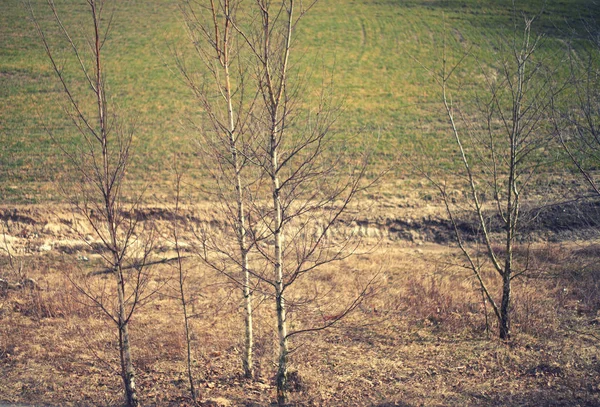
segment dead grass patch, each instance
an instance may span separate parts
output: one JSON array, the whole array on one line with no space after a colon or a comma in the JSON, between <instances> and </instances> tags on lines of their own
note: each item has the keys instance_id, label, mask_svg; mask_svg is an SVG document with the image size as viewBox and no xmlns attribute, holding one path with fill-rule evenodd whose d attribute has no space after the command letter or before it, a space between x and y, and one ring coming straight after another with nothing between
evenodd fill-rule
<instances>
[{"instance_id":1,"label":"dead grass patch","mask_svg":"<svg viewBox=\"0 0 600 407\"><path fill-rule=\"evenodd\" d=\"M453 249L435 245L412 246L397 242L381 245L364 256L325 269L318 278L302 280L291 295L291 325L297 329L320 323L326 316L339 311L339 303L352 297L369 269L380 272L374 290L351 315L328 330L293 337L291 362L292 382L291 404L300 406L537 405L597 405L600 401L600 369L597 358L598 340L579 331L597 334L597 326L588 324L593 318L596 268L592 264L597 247L561 245L532 248L540 268L549 270L515 282L514 339L508 344L495 339L494 335L486 336L484 311L480 293L469 272L454 266L460 258ZM11 291L0 299L0 374L5 378L0 384L3 401L35 404L108 406L122 403L114 327L84 301L66 280L64 269L72 266L75 273L83 272L60 257L41 256L30 263L29 276L36 279L42 289ZM243 309L238 289L221 276L205 270L190 260L188 287L193 296L192 317L193 372L204 405L268 406L275 395L273 384L275 353L274 321L270 297L256 295L256 380L250 382L241 376ZM185 374L185 353L180 308L169 280L170 266L162 265L154 273L163 288L153 301L141 308L132 321L131 335L141 397L145 405L190 405ZM318 308L305 300L318 298Z\"/></svg>"}]
</instances>

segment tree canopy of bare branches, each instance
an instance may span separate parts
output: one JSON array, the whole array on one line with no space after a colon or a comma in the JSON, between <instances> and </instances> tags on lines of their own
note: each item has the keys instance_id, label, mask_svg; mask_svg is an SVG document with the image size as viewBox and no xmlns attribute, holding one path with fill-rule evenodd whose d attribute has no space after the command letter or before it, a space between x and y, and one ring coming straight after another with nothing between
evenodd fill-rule
<instances>
[{"instance_id":1,"label":"tree canopy of bare branches","mask_svg":"<svg viewBox=\"0 0 600 407\"><path fill-rule=\"evenodd\" d=\"M367 289L345 304L337 317L316 326L290 331L288 324L288 293L294 284L326 264L344 259L355 253L358 243L355 237L334 240L332 230L353 199L369 185L364 180L369 154L345 155L333 143L331 128L337 117L338 110L330 86L323 86L311 101L294 71L292 59L296 27L315 3L284 0L276 2L257 0L246 4L236 0L184 2L182 9L190 37L204 71L194 71L181 55L176 59L183 78L195 94L206 119L200 127L202 154L214 184L211 192L228 216L235 246L206 234L201 236L201 256L208 265L232 278L243 290L246 313L246 346L243 363L246 376L252 376L252 291L257 289L274 299L276 313L279 350L277 376L278 404L286 403L289 348L289 338L300 333L323 329L333 324L356 306Z\"/></svg>"},{"instance_id":2,"label":"tree canopy of bare branches","mask_svg":"<svg viewBox=\"0 0 600 407\"><path fill-rule=\"evenodd\" d=\"M462 59L453 67L447 63L445 49L442 71L435 77L442 91L442 100L456 149L458 163L462 170L462 187L467 197L468 205L460 210L453 202L446 185L438 180L433 180L440 192L455 232L456 239L466 261L466 267L472 270L481 287L485 299L489 302L498 321L500 338L509 340L511 333L511 281L528 271L526 262L519 264L514 260L514 249L521 237L520 233L523 222L523 206L546 161L544 150L549 147L551 140L549 126L550 108L556 89L552 82L554 77L538 55L538 49L543 38L532 31L532 26L538 17L518 19L515 15L514 36L505 43L503 57L496 62L497 68L490 73L483 68L484 83L475 107L468 111L468 104L457 102L450 89L451 80ZM481 250L470 246L459 226L458 218L466 213L473 213L480 238ZM486 266L491 266L502 281L502 289L499 302L490 290L482 272Z\"/></svg>"},{"instance_id":3,"label":"tree canopy of bare branches","mask_svg":"<svg viewBox=\"0 0 600 407\"><path fill-rule=\"evenodd\" d=\"M52 44L45 28L36 17L36 10L31 3L27 3L30 13L51 65L62 88L65 99L64 108L79 136L75 150L62 149L73 169L74 178L63 191L69 196L76 211L83 216L102 246L101 259L114 278L112 286L98 280L94 273L83 276L72 276L71 280L78 290L107 316L117 327L120 362L120 374L123 381L126 406L135 406L139 405L129 334L129 325L135 310L147 300L152 293L147 288L149 277L147 270L148 259L152 248L152 230L141 230L133 213L140 203L141 193L128 204L124 196L125 180L132 151L133 127L125 125L117 116L115 103L107 94L108 76L104 70L105 63L103 50L109 37L115 4L108 0L86 0L89 19L85 32L77 32L77 36L64 24L59 11L53 0L48 0L47 5L63 43ZM56 49L61 46L71 51L72 60L64 62L56 56ZM70 75L78 76L87 87L81 90L70 82Z\"/></svg>"}]
</instances>

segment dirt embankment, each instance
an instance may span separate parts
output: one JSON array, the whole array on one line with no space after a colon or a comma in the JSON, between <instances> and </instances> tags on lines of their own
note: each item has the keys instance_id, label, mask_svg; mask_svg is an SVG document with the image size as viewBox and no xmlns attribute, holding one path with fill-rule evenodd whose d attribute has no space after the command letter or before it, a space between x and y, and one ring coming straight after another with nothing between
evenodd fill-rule
<instances>
[{"instance_id":1,"label":"dirt embankment","mask_svg":"<svg viewBox=\"0 0 600 407\"><path fill-rule=\"evenodd\" d=\"M0 248L16 255L50 252L71 254L80 253L91 253L101 250L102 246L96 234L85 218L67 205L50 207L40 205L0 207L0 218L2 225L0 232ZM454 227L447 217L443 206L421 202L412 203L387 201L362 203L352 209L336 223L330 232L341 237L355 235L370 241L403 241L409 244L431 243L448 244L454 240ZM521 239L560 241L596 237L600 228L600 201L587 202L574 202L541 207L523 205ZM213 204L205 203L183 209L178 214L171 208L163 206L147 206L126 215L135 220L143 227L152 225L157 234L156 250L165 251L173 249L172 232L174 221L185 226L182 240L190 242L197 239L199 231L208 230L221 234L229 227L222 211ZM457 213L457 227L465 240L473 241L479 238L480 231L473 213ZM498 217L488 216L491 233L503 233L501 223Z\"/></svg>"}]
</instances>

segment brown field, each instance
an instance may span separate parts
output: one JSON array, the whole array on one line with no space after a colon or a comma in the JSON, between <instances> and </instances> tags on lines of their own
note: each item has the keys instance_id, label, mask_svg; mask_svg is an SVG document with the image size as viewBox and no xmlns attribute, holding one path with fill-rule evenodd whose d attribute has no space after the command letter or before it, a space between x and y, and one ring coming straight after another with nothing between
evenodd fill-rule
<instances>
[{"instance_id":1,"label":"brown field","mask_svg":"<svg viewBox=\"0 0 600 407\"><path fill-rule=\"evenodd\" d=\"M289 293L290 323L294 328L317 327L337 312L375 275L367 296L352 314L327 330L291 338L291 406L600 406L599 316L600 298L600 267L596 264L600 248L583 228L563 233L549 228L535 232L545 237L521 249L530 253L531 273L515 282L513 339L507 343L497 339L495 321L490 309L485 309L476 283L451 240L441 207L432 201L382 199L371 203L369 219L358 218L341 225L337 233L353 232L364 237L361 254L329 266L306 277ZM101 266L84 224L65 207L24 206L0 208L4 223L0 277L10 282L26 276L35 280L38 287L11 287L0 292L0 404L110 406L122 404L116 329L72 284ZM275 399L276 332L271 298L258 287L255 295L256 379L252 382L241 377L243 311L240 291L223 276L205 269L189 250L184 265L188 273L187 290L192 299L194 377L203 406L267 406ZM131 322L134 361L143 406L191 405L185 373L185 342L180 304L177 299L176 271L170 264L155 265L149 287L157 292L136 314ZM169 233L170 208L158 207L145 208L142 218L162 232L155 255L157 259L173 255ZM219 229L218 215L201 205L186 210L187 219ZM111 283L104 275L94 276L92 284ZM491 331L486 332L486 310ZM184 234L185 239L193 240L193 233ZM12 253L12 267L6 252Z\"/></svg>"}]
</instances>

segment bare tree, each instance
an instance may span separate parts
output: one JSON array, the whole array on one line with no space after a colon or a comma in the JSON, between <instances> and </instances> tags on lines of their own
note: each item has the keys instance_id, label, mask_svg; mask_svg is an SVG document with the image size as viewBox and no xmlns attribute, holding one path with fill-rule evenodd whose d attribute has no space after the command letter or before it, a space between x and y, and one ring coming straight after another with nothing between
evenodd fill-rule
<instances>
[{"instance_id":1,"label":"bare tree","mask_svg":"<svg viewBox=\"0 0 600 407\"><path fill-rule=\"evenodd\" d=\"M511 282L528 271L527 262L515 262L514 249L522 238L521 229L525 220L523 204L534 187L544 161L544 148L548 147L549 139L548 121L550 104L555 90L550 82L552 78L540 58L533 58L534 54L540 57L538 50L542 37L534 35L531 30L536 17L530 18L525 17L520 25L515 17L514 37L509 41L507 56L497 62L498 68L491 73L482 68L485 79L486 94L478 97L475 110L467 111L468 104L460 104L452 99L449 84L453 75L463 59L453 66L448 66L445 48L442 71L435 78L441 88L443 103L457 150L458 160L463 169L460 180L467 195L468 209L459 211L448 191L446 184L434 181L442 196L459 246L467 262L466 267L472 270L493 310L498 320L500 338L507 340L511 335ZM459 228L459 217L471 212L474 216L477 231L484 256L480 257L480 251L468 244L464 229ZM490 289L482 271L489 263L501 280L500 305Z\"/></svg>"},{"instance_id":2,"label":"bare tree","mask_svg":"<svg viewBox=\"0 0 600 407\"><path fill-rule=\"evenodd\" d=\"M286 403L289 350L289 339L296 334L320 330L332 325L356 307L368 290L368 283L359 289L356 297L337 305L335 316L293 331L288 327L289 305L295 305L290 291L294 283L322 266L354 254L359 242L352 236L334 238L332 231L349 204L368 184L363 182L369 154L344 155L332 142L331 130L338 113L329 86L323 86L314 104L304 97L308 92L292 80L290 57L296 26L315 2L303 3L292 0L269 1L256 0L241 7L240 1L224 0L195 3L185 2L183 8L192 41L205 69L206 80L198 81L182 58L178 58L179 67L186 81L196 94L209 124L202 132L202 143L210 172L216 185L215 194L229 216L237 247L202 233L203 258L211 267L226 274L243 288L246 301L246 337L245 370L249 375L251 350L250 287L259 288L275 302L278 345L277 398L280 405ZM237 267L240 272L232 272L232 267Z\"/></svg>"},{"instance_id":3,"label":"bare tree","mask_svg":"<svg viewBox=\"0 0 600 407\"><path fill-rule=\"evenodd\" d=\"M177 293L182 307L182 311L186 349L186 363L187 373L190 395L194 404L197 405L197 393L192 370L192 336L191 321L192 316L189 309L190 303L190 299L186 291L187 286L186 281L188 277L188 273L184 265L184 260L183 249L181 239L181 227L185 228L185 223L180 224L181 186L182 182L182 173L175 162L174 171L175 169L175 208L174 219L172 223L172 229L173 241L176 254L177 286Z\"/></svg>"},{"instance_id":4,"label":"bare tree","mask_svg":"<svg viewBox=\"0 0 600 407\"><path fill-rule=\"evenodd\" d=\"M152 293L146 290L150 275L146 269L148 258L152 248L152 230L142 230L133 214L140 204L141 195L133 199L131 204L127 204L124 191L126 174L131 158L133 129L123 125L116 115L113 101L107 96L107 77L104 71L103 48L108 38L114 13L109 0L86 0L90 21L91 35L85 39L85 46L81 45L71 34L65 25L53 0L46 1L64 42L74 58L61 65L40 22L35 16L32 4L27 3L36 28L50 62L66 97L65 110L80 135L76 150L63 149L73 167L76 179L65 192L71 195L75 210L83 216L103 246L101 256L107 271L114 277L114 286L110 286L94 277L95 273L71 280L78 290L100 309L117 326L120 361L120 374L124 384L126 406L139 406L129 331L130 322L135 310L145 302ZM84 90L76 91L78 87L70 80L75 72L85 85Z\"/></svg>"},{"instance_id":5,"label":"bare tree","mask_svg":"<svg viewBox=\"0 0 600 407\"><path fill-rule=\"evenodd\" d=\"M244 375L248 378L253 377L252 284L250 278L248 255L250 250L247 234L247 218L248 183L252 183L246 152L252 142L249 131L251 116L257 92L246 84L249 80L244 58L244 48L235 29L236 17L241 1L237 0L212 0L201 2L182 1L181 8L188 34L201 65L198 72L188 66L182 56L177 56L178 67L187 85L193 90L202 110L206 115L208 125L202 126L200 146L205 160L204 167L210 174L215 186L209 193L219 202L237 242L237 247L229 247L226 243L205 231L201 237L202 245L199 255L209 266L225 274L240 285L243 293L245 314L245 342L243 360ZM217 252L230 261L215 261L212 256ZM232 272L232 268L239 268L239 273Z\"/></svg>"},{"instance_id":6,"label":"bare tree","mask_svg":"<svg viewBox=\"0 0 600 407\"><path fill-rule=\"evenodd\" d=\"M333 324L357 306L368 288L368 284L352 299L345 304L338 304L343 309L336 316L318 325L291 331L287 322L293 284L326 264L346 258L354 253L359 242L352 236L335 240L332 230L353 199L367 186L363 182L369 154L359 154L354 163L348 162L353 158L336 150L331 143L331 128L337 117L337 110L328 86L323 86L315 104L301 97L303 89L291 80L290 58L296 26L315 2L306 3L286 0L276 2L256 0L254 4L257 26L245 30L236 24L236 30L243 37L253 56L260 106L253 110L252 132L262 141L251 145L256 149L251 152L252 162L259 166L262 175L254 196L269 196L269 199L254 199L250 201L252 218L249 227L252 233L252 243L262 260L256 259L257 265L252 271L259 280L272 287L277 319L278 356L276 380L278 405L284 405L287 399L288 377L289 339L296 334L324 329Z\"/></svg>"}]
</instances>

